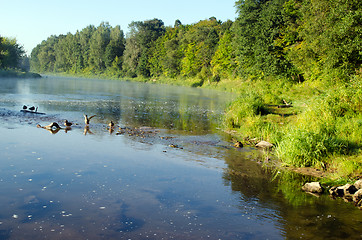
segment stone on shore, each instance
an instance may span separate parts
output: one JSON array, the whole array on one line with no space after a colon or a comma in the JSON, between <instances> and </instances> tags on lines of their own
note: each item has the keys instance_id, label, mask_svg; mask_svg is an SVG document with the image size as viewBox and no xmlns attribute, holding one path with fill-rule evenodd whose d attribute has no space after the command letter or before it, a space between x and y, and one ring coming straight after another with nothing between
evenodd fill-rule
<instances>
[{"instance_id":1,"label":"stone on shore","mask_svg":"<svg viewBox=\"0 0 362 240\"><path fill-rule=\"evenodd\" d=\"M362 209L362 181L361 179L357 181L352 185L350 184L346 184L342 186L337 187L335 186L330 189L329 190L329 194L333 197L342 197L346 202L350 202L353 201L355 205L356 206L361 209Z\"/></svg>"},{"instance_id":2,"label":"stone on shore","mask_svg":"<svg viewBox=\"0 0 362 240\"><path fill-rule=\"evenodd\" d=\"M357 204L359 202L362 200L362 189L360 189L354 193L353 198L353 202Z\"/></svg>"},{"instance_id":3,"label":"stone on shore","mask_svg":"<svg viewBox=\"0 0 362 240\"><path fill-rule=\"evenodd\" d=\"M342 189L343 189L343 197L352 199L352 195L358 190L354 185L349 184L345 184L345 185L337 188Z\"/></svg>"},{"instance_id":4,"label":"stone on shore","mask_svg":"<svg viewBox=\"0 0 362 240\"><path fill-rule=\"evenodd\" d=\"M330 195L335 196L347 198L351 200L353 195L358 189L353 185L349 184L345 184L345 185L337 187L332 187L329 191Z\"/></svg>"},{"instance_id":5,"label":"stone on shore","mask_svg":"<svg viewBox=\"0 0 362 240\"><path fill-rule=\"evenodd\" d=\"M261 141L255 145L257 146L255 147L266 149L272 148L273 146L273 144L266 141Z\"/></svg>"},{"instance_id":6,"label":"stone on shore","mask_svg":"<svg viewBox=\"0 0 362 240\"><path fill-rule=\"evenodd\" d=\"M320 184L319 182L309 182L311 183L306 183L302 188L302 190L307 192L314 193L322 193L324 189L323 188Z\"/></svg>"},{"instance_id":7,"label":"stone on shore","mask_svg":"<svg viewBox=\"0 0 362 240\"><path fill-rule=\"evenodd\" d=\"M358 180L354 183L354 186L358 189L362 189L362 179Z\"/></svg>"}]
</instances>

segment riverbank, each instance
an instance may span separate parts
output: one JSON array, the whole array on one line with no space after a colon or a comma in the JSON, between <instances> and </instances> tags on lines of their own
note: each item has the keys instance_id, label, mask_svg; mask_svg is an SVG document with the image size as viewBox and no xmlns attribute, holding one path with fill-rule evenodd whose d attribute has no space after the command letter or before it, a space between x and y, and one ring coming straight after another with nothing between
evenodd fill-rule
<instances>
[{"instance_id":1,"label":"riverbank","mask_svg":"<svg viewBox=\"0 0 362 240\"><path fill-rule=\"evenodd\" d=\"M10 69L6 70L1 69L0 72L0 77L5 78L39 78L41 77L41 75L37 73L28 72L24 72L24 71Z\"/></svg>"},{"instance_id":2,"label":"riverbank","mask_svg":"<svg viewBox=\"0 0 362 240\"><path fill-rule=\"evenodd\" d=\"M226 109L222 128L240 142L247 144L250 139L263 140L270 142L274 145L273 150L267 153L278 159L283 167L305 174L321 177L323 182L352 182L362 176L362 153L361 149L362 137L362 110L361 106L362 96L361 78L355 77L348 82L337 84L325 81L306 81L302 83L293 83L285 79L241 80L222 80L218 82L204 81L197 79L142 78L126 79L131 81L144 82L155 84L167 84L207 88L236 93L239 97ZM88 78L99 78L123 80L117 76L110 76L106 74L92 75L76 75ZM61 74L61 76L71 76L68 74Z\"/></svg>"},{"instance_id":3,"label":"riverbank","mask_svg":"<svg viewBox=\"0 0 362 240\"><path fill-rule=\"evenodd\" d=\"M362 175L362 154L361 149L362 137L362 110L361 106L362 96L361 79L356 77L347 82L339 84L325 81L309 81L293 84L285 80L259 81L247 81L237 86L240 97L230 105L226 112L224 121L226 129L231 130L242 141L254 138L268 141L274 144L274 155L281 161L282 165L301 173L321 177L321 182L352 182L359 179Z\"/></svg>"}]
</instances>

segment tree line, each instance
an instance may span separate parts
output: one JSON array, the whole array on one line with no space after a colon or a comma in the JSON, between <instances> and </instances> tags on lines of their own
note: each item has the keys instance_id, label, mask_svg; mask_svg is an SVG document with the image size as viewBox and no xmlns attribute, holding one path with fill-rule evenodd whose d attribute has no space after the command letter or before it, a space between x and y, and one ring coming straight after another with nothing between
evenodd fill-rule
<instances>
[{"instance_id":1,"label":"tree line","mask_svg":"<svg viewBox=\"0 0 362 240\"><path fill-rule=\"evenodd\" d=\"M173 26L165 26L162 20L156 19L129 23L129 31L126 37L119 26L112 27L105 21L97 27L91 25L73 34L51 36L33 49L31 55L31 69L37 72L56 72L102 74L120 77L134 77L155 78L159 77L178 78L199 78L201 83L205 81L219 81L225 78L245 78L286 77L296 81L321 78L340 79L347 79L352 75L361 74L362 51L361 28L361 0L238 0L235 4L238 15L237 19L223 22L214 17L191 24L184 25L178 19Z\"/></svg>"},{"instance_id":2,"label":"tree line","mask_svg":"<svg viewBox=\"0 0 362 240\"><path fill-rule=\"evenodd\" d=\"M16 39L14 38L9 38L0 36L0 70L3 69L19 69L24 71L28 71L30 67L29 63L29 59L25 56L25 52L22 46L18 44Z\"/></svg>"}]
</instances>

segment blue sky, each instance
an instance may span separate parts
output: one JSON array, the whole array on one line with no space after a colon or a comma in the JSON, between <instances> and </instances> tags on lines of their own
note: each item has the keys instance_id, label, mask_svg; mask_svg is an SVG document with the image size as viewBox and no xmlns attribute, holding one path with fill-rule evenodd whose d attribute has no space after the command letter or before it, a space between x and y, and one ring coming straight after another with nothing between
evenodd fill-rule
<instances>
[{"instance_id":1,"label":"blue sky","mask_svg":"<svg viewBox=\"0 0 362 240\"><path fill-rule=\"evenodd\" d=\"M0 11L0 35L7 37L15 37L19 44L23 45L29 56L32 49L43 40L47 39L51 35L67 34L69 32L73 33L91 24L97 26L103 21L108 22L113 26L120 25L122 30L126 33L128 32L128 24L134 21L142 21L157 18L162 20L166 26L172 26L177 18L184 24L191 24L206 19L213 16L222 21L230 20L234 21L236 17L234 4L236 0L184 0L180 1L168 0L101 0L94 1L92 0L37 0L33 1L25 0L2 1Z\"/></svg>"}]
</instances>

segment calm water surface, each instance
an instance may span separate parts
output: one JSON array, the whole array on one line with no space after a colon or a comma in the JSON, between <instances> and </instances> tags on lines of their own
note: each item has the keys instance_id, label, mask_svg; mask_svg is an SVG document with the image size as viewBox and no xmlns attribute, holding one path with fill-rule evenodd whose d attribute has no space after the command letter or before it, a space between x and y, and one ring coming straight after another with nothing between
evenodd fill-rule
<instances>
[{"instance_id":1,"label":"calm water surface","mask_svg":"<svg viewBox=\"0 0 362 240\"><path fill-rule=\"evenodd\" d=\"M217 131L225 106L232 97L224 93L190 88L101 80L92 80L50 77L39 79L0 79L0 206L0 239L258 239L362 239L362 212L350 204L324 196L317 198L300 191L300 186L311 179L290 173L282 173L264 168L258 163L263 154L252 148L234 149L229 137ZM70 131L51 132L36 127L37 124L46 125L54 121L61 123L65 118L75 123ZM147 134L117 134L118 126L113 133L107 130L108 121L114 121L119 127L142 128ZM24 104L38 107L38 111L46 114L24 114L19 111ZM89 129L84 129L83 114L96 115L91 121Z\"/></svg>"}]
</instances>

